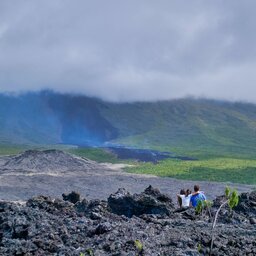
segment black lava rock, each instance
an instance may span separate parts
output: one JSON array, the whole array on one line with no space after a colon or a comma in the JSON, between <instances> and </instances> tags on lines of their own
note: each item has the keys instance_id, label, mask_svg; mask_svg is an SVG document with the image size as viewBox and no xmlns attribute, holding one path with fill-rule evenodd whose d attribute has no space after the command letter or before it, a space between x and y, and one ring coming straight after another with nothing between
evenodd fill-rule
<instances>
[{"instance_id":1,"label":"black lava rock","mask_svg":"<svg viewBox=\"0 0 256 256\"><path fill-rule=\"evenodd\" d=\"M151 187L153 186L148 186L143 193L131 195L129 192L124 189L119 189L115 194L111 194L108 200L108 204L112 212L119 215L124 215L128 217L132 217L133 215L138 216L145 214L152 214L169 215L174 211L174 206L171 198L166 195L161 194L159 190Z\"/></svg>"},{"instance_id":2,"label":"black lava rock","mask_svg":"<svg viewBox=\"0 0 256 256\"><path fill-rule=\"evenodd\" d=\"M68 201L74 204L80 201L80 194L74 191L72 191L72 192L68 194L64 194L64 193L62 194L63 200Z\"/></svg>"},{"instance_id":3,"label":"black lava rock","mask_svg":"<svg viewBox=\"0 0 256 256\"><path fill-rule=\"evenodd\" d=\"M44 196L40 196L29 199L25 205L13 202L0 202L0 255L73 255L77 256L84 255L119 255L123 256L142 255L189 255L193 256L208 255L211 241L211 224L207 219L196 217L193 207L180 212L175 211L171 200L167 195L162 195L158 189L150 187L140 194L131 194L123 189L119 189L117 193L111 195L108 201L94 200L89 201L85 199L74 203L60 199L54 199ZM231 214L226 210L222 211L215 230L215 235L213 255L256 255L255 228L255 221L256 217L254 203L255 193L241 195L241 203L233 212L232 218L236 220L234 224L226 221L225 216ZM218 210L214 205L213 210Z\"/></svg>"}]
</instances>

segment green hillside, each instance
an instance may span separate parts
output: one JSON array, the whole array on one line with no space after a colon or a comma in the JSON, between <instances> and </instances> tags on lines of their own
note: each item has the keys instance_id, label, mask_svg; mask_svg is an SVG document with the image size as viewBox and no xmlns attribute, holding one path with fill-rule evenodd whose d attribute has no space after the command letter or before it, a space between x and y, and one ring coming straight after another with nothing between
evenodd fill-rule
<instances>
[{"instance_id":1,"label":"green hillside","mask_svg":"<svg viewBox=\"0 0 256 256\"><path fill-rule=\"evenodd\" d=\"M219 155L255 157L254 153L256 148L256 106L251 104L221 102L206 100L198 100L184 99L182 100L168 101L152 103L111 104L103 110L104 116L119 130L119 137L112 141L126 145L164 150L169 150L180 153L188 153L195 156L200 155Z\"/></svg>"},{"instance_id":2,"label":"green hillside","mask_svg":"<svg viewBox=\"0 0 256 256\"><path fill-rule=\"evenodd\" d=\"M0 154L14 154L30 148L55 148L69 151L69 152L101 162L119 162L116 156L97 146L119 145L150 149L156 149L162 151L169 151L177 155L197 157L198 161L185 161L170 159L161 161L158 165L148 163L144 164L137 164L129 172L145 173L191 180L228 181L239 183L256 184L256 105L244 103L234 103L209 100L184 99L158 102L111 103L88 97L75 95L64 95L46 91L44 92L23 94L19 96L0 95ZM70 145L77 145L82 147L77 148ZM94 146L88 148L82 146Z\"/></svg>"},{"instance_id":3,"label":"green hillside","mask_svg":"<svg viewBox=\"0 0 256 256\"><path fill-rule=\"evenodd\" d=\"M104 102L98 99L81 96L46 92L24 94L19 96L0 95L0 144L11 145L44 145L61 143L62 144L100 146L109 143L142 148L151 148L170 151L177 153L206 158L216 156L255 158L256 146L256 105L243 103L233 103L209 100L184 99L154 102L118 103Z\"/></svg>"}]
</instances>

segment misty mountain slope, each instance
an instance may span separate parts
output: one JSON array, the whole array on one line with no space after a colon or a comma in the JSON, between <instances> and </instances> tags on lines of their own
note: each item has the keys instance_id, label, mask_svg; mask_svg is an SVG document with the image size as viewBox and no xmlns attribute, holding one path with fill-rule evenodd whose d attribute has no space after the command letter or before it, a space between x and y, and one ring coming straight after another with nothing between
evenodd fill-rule
<instances>
[{"instance_id":1,"label":"misty mountain slope","mask_svg":"<svg viewBox=\"0 0 256 256\"><path fill-rule=\"evenodd\" d=\"M0 120L1 124L0 133L0 138L1 142L12 143L17 144L36 143L43 143L60 142L59 134L61 128L60 123L56 117L53 113L52 109L48 106L47 101L43 94L31 94L33 93L15 97L0 95Z\"/></svg>"},{"instance_id":2,"label":"misty mountain slope","mask_svg":"<svg viewBox=\"0 0 256 256\"><path fill-rule=\"evenodd\" d=\"M118 141L126 144L142 146L148 147L152 146L159 147L163 146L180 148L185 147L192 150L202 149L221 148L225 147L227 150L231 151L235 149L240 150L255 148L256 138L255 140L256 130L256 108L254 104L230 103L202 100L195 100L185 99L180 100L150 103L139 103L129 104L113 105L106 115L112 123L116 123L121 135ZM114 120L122 120L122 122L117 122Z\"/></svg>"},{"instance_id":3,"label":"misty mountain slope","mask_svg":"<svg viewBox=\"0 0 256 256\"><path fill-rule=\"evenodd\" d=\"M118 131L103 117L100 111L100 108L102 104L101 101L81 96L59 95L50 95L53 97L49 97L48 104L54 113L54 115L58 118L61 125L61 142L69 144L75 144L82 145L84 144L99 145L118 136Z\"/></svg>"},{"instance_id":4,"label":"misty mountain slope","mask_svg":"<svg viewBox=\"0 0 256 256\"><path fill-rule=\"evenodd\" d=\"M256 106L252 104L223 102L210 100L181 99L177 100L156 102L114 103L104 102L100 100L83 96L65 95L46 91L39 93L31 93L18 96L12 96L0 95L0 142L18 144L27 143L42 144L61 143L81 145L102 145L106 142L122 144L132 146L191 152L202 151L208 152L251 155L256 148Z\"/></svg>"},{"instance_id":5,"label":"misty mountain slope","mask_svg":"<svg viewBox=\"0 0 256 256\"><path fill-rule=\"evenodd\" d=\"M82 145L87 144L98 145L117 136L117 130L103 118L98 110L99 101L85 97L77 97L66 95L60 95L46 92L40 93L30 93L15 97L3 95L0 96L0 120L1 124L0 135L0 143L27 144L50 144L55 143L78 144Z\"/></svg>"}]
</instances>

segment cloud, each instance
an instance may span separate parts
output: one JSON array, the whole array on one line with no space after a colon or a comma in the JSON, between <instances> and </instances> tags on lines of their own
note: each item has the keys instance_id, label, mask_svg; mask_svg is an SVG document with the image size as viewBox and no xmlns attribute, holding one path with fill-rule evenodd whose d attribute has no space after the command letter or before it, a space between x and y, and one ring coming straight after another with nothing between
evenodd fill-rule
<instances>
[{"instance_id":1,"label":"cloud","mask_svg":"<svg viewBox=\"0 0 256 256\"><path fill-rule=\"evenodd\" d=\"M156 100L178 98L190 95L231 100L242 100L256 102L255 72L256 54L256 37L254 25L256 21L254 13L256 2L252 0L247 1L246 5L240 1L233 0L221 1L185 1L181 0L173 1L133 0L127 1L111 0L107 1L71 0L40 1L24 0L9 1L4 0L0 2L0 92L5 92L50 89L62 92L80 93L113 101Z\"/></svg>"}]
</instances>

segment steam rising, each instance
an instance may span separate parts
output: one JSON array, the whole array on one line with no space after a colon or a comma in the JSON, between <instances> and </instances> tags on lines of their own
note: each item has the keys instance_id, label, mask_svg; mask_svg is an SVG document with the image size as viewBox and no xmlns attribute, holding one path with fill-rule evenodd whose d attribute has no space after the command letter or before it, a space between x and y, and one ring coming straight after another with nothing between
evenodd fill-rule
<instances>
[{"instance_id":1,"label":"steam rising","mask_svg":"<svg viewBox=\"0 0 256 256\"><path fill-rule=\"evenodd\" d=\"M13 142L16 144L29 144L33 143L38 144L50 144L61 143L85 146L85 145L96 146L100 145L104 142L117 137L117 130L102 116L98 110L100 103L98 100L85 97L56 94L49 91L44 91L37 93L31 93L23 94L17 97L9 96L0 94L0 115L1 129L0 140L3 144L2 136L8 143Z\"/></svg>"}]
</instances>

